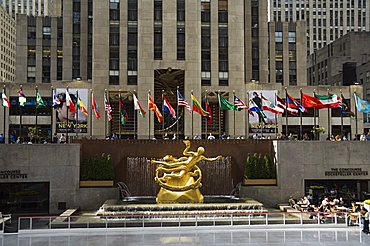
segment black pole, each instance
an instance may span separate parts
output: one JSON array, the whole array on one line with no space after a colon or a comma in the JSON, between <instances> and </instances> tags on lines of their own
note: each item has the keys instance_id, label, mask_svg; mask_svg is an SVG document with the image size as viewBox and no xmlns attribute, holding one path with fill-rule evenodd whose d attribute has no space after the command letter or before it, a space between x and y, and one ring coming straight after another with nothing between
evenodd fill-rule
<instances>
[{"instance_id":1,"label":"black pole","mask_svg":"<svg viewBox=\"0 0 370 246\"><path fill-rule=\"evenodd\" d=\"M341 134L343 137L344 132L343 125L343 109L342 107L340 113L341 111ZM345 105L344 97L342 97L342 91L340 90L342 100L342 104L343 102Z\"/></svg>"},{"instance_id":2,"label":"black pole","mask_svg":"<svg viewBox=\"0 0 370 246\"><path fill-rule=\"evenodd\" d=\"M288 98L287 87L285 87L285 98L286 96L285 100L286 98L285 103L286 109L285 116L286 120L285 129L285 134L287 138L288 136L288 105L287 101L288 103Z\"/></svg>"},{"instance_id":3,"label":"black pole","mask_svg":"<svg viewBox=\"0 0 370 246\"><path fill-rule=\"evenodd\" d=\"M206 117L205 120L205 139L207 139L208 131L208 117ZM206 108L208 103L209 106L208 97L208 92L206 89L205 94L205 96Z\"/></svg>"},{"instance_id":4,"label":"black pole","mask_svg":"<svg viewBox=\"0 0 370 246\"><path fill-rule=\"evenodd\" d=\"M264 124L262 119L260 122L259 121L260 127L261 139L263 139L263 130ZM261 93L261 101L262 99L263 94L262 96L262 90ZM263 120L263 116L261 113L261 116ZM260 109L263 111L263 108Z\"/></svg>"},{"instance_id":5,"label":"black pole","mask_svg":"<svg viewBox=\"0 0 370 246\"><path fill-rule=\"evenodd\" d=\"M328 136L330 139L331 133L331 124L330 113L330 109L329 107L327 112L328 122ZM329 89L327 89L327 93L329 96Z\"/></svg>"},{"instance_id":6,"label":"black pole","mask_svg":"<svg viewBox=\"0 0 370 246\"><path fill-rule=\"evenodd\" d=\"M276 113L275 115L275 139L277 139L278 129L278 117ZM275 98L274 103L276 107L277 104L277 95L275 92Z\"/></svg>"},{"instance_id":7,"label":"black pole","mask_svg":"<svg viewBox=\"0 0 370 246\"><path fill-rule=\"evenodd\" d=\"M249 93L250 92L246 91L246 97L247 101L246 99L247 107L248 107L245 113L246 115L246 131L245 138L249 138L249 106L250 104L249 99L250 101L249 97Z\"/></svg>"},{"instance_id":8,"label":"black pole","mask_svg":"<svg viewBox=\"0 0 370 246\"><path fill-rule=\"evenodd\" d=\"M219 139L221 139L221 108L220 95L220 91L219 89L218 94L219 110L218 115L219 113L218 117L219 115L218 119L219 131Z\"/></svg>"},{"instance_id":9,"label":"black pole","mask_svg":"<svg viewBox=\"0 0 370 246\"><path fill-rule=\"evenodd\" d=\"M234 139L236 139L236 128L235 130L236 126L236 121L235 123L236 119L236 112L235 106L233 112L234 116L233 114L234 118L234 121L233 125L234 129ZM235 90L233 90L233 101L234 107L235 105Z\"/></svg>"},{"instance_id":10,"label":"black pole","mask_svg":"<svg viewBox=\"0 0 370 246\"><path fill-rule=\"evenodd\" d=\"M119 127L119 131L118 136L119 134L119 139L121 139L121 116L122 118L121 113L121 93L119 89L119 112L118 116L119 115L118 119Z\"/></svg>"},{"instance_id":11,"label":"black pole","mask_svg":"<svg viewBox=\"0 0 370 246\"><path fill-rule=\"evenodd\" d=\"M38 109L37 100L38 88L36 85L36 106L35 113L36 117L35 122L35 129L36 137L35 141L38 141Z\"/></svg>"},{"instance_id":12,"label":"black pole","mask_svg":"<svg viewBox=\"0 0 370 246\"><path fill-rule=\"evenodd\" d=\"M191 122L192 122L191 127L191 138L192 140L194 135L192 134L194 134L193 130L194 126L193 121L194 123L193 116L193 111L192 109ZM193 91L191 91L191 94L193 98Z\"/></svg>"},{"instance_id":13,"label":"black pole","mask_svg":"<svg viewBox=\"0 0 370 246\"><path fill-rule=\"evenodd\" d=\"M165 131L164 132L165 123L164 108L164 90L162 90L162 139L164 139Z\"/></svg>"},{"instance_id":14,"label":"black pole","mask_svg":"<svg viewBox=\"0 0 370 246\"><path fill-rule=\"evenodd\" d=\"M4 122L3 129L4 143L6 143L6 139L7 139L9 139L9 138L9 133L7 138L6 136L6 108L3 104L4 112ZM3 88L3 92L6 96L6 87L4 84ZM8 140L8 144L9 142L9 140Z\"/></svg>"},{"instance_id":15,"label":"black pole","mask_svg":"<svg viewBox=\"0 0 370 246\"><path fill-rule=\"evenodd\" d=\"M136 137L137 135L137 111L135 109L135 104L134 107L134 139L138 138ZM136 96L136 91L134 90L133 94Z\"/></svg>"},{"instance_id":16,"label":"black pole","mask_svg":"<svg viewBox=\"0 0 370 246\"><path fill-rule=\"evenodd\" d=\"M51 114L50 118L51 126L50 131L51 129L50 133L51 131L51 143L53 139L53 116L54 110L53 112L53 108L51 105ZM53 86L51 86L51 92L52 104L53 106L54 95Z\"/></svg>"},{"instance_id":17,"label":"black pole","mask_svg":"<svg viewBox=\"0 0 370 246\"><path fill-rule=\"evenodd\" d=\"M356 105L355 116L355 137L357 140L358 128L358 111L357 113L358 109L357 106L357 102L356 101L355 105ZM355 91L354 93L356 96L357 97L357 93ZM355 99L357 101L357 99L356 97Z\"/></svg>"},{"instance_id":18,"label":"black pole","mask_svg":"<svg viewBox=\"0 0 370 246\"><path fill-rule=\"evenodd\" d=\"M66 143L69 143L68 133L69 131L69 106L66 106L67 115L67 119L66 134ZM67 85L66 91L68 92L69 95L68 87ZM67 96L66 99L66 105L68 105L67 100Z\"/></svg>"},{"instance_id":19,"label":"black pole","mask_svg":"<svg viewBox=\"0 0 370 246\"><path fill-rule=\"evenodd\" d=\"M19 129L19 137L22 138L22 107L19 101L20 114L20 118ZM22 92L22 85L20 85L20 89Z\"/></svg>"},{"instance_id":20,"label":"black pole","mask_svg":"<svg viewBox=\"0 0 370 246\"><path fill-rule=\"evenodd\" d=\"M316 138L317 135L316 130L317 125L316 120L316 116L317 112L315 107L314 109L314 131L315 129L314 134L314 140L318 140ZM315 97L315 90L313 93Z\"/></svg>"},{"instance_id":21,"label":"black pole","mask_svg":"<svg viewBox=\"0 0 370 246\"><path fill-rule=\"evenodd\" d=\"M151 119L150 114L151 116L150 110L151 112L150 107L149 107L148 107L148 127L149 132L148 139L150 139L151 135ZM150 89L148 92L148 106L149 106L149 103Z\"/></svg>"},{"instance_id":22,"label":"black pole","mask_svg":"<svg viewBox=\"0 0 370 246\"><path fill-rule=\"evenodd\" d=\"M180 124L179 119L180 121L179 116L179 105L178 96L179 90L179 86L177 86L177 95L176 93L177 101L177 107L176 112L177 110L176 114L177 112L177 139L179 139L179 122Z\"/></svg>"},{"instance_id":23,"label":"black pole","mask_svg":"<svg viewBox=\"0 0 370 246\"><path fill-rule=\"evenodd\" d=\"M300 114L300 132L299 137L301 141L303 138L303 125L302 127L303 122L301 121L303 121L302 116L302 112L303 111L299 110ZM300 88L300 103L302 106L302 88Z\"/></svg>"},{"instance_id":24,"label":"black pole","mask_svg":"<svg viewBox=\"0 0 370 246\"><path fill-rule=\"evenodd\" d=\"M93 124L92 109L93 105L91 105L90 110L90 139L92 139ZM91 104L93 104L93 93L91 88L90 90Z\"/></svg>"},{"instance_id":25,"label":"black pole","mask_svg":"<svg viewBox=\"0 0 370 246\"><path fill-rule=\"evenodd\" d=\"M76 117L76 125L75 130L76 134L76 138L78 138L79 126L79 109L78 102L79 104L78 100L79 100L78 90L76 90L77 104L76 110L77 108Z\"/></svg>"},{"instance_id":26,"label":"black pole","mask_svg":"<svg viewBox=\"0 0 370 246\"><path fill-rule=\"evenodd\" d=\"M105 137L107 137L108 133L107 134L108 129L107 131L108 126L107 117L108 112L106 106L107 103L108 105L107 89L105 89L104 92L104 109L105 107L104 111L105 110L104 119Z\"/></svg>"}]
</instances>

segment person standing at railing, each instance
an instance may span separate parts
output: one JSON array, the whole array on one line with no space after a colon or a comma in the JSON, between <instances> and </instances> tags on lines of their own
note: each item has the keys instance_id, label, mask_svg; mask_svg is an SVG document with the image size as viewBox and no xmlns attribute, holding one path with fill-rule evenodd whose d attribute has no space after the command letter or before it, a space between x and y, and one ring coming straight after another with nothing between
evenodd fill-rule
<instances>
[{"instance_id":1,"label":"person standing at railing","mask_svg":"<svg viewBox=\"0 0 370 246\"><path fill-rule=\"evenodd\" d=\"M363 223L363 230L362 230L365 234L369 234L369 211L365 208L364 207L361 211L361 215L362 215L364 220Z\"/></svg>"}]
</instances>

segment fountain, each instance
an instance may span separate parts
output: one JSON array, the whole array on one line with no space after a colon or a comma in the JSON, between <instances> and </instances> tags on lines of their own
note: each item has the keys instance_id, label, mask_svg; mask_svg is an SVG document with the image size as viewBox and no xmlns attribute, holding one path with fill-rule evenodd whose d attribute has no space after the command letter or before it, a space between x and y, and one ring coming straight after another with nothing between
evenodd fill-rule
<instances>
[{"instance_id":1,"label":"fountain","mask_svg":"<svg viewBox=\"0 0 370 246\"><path fill-rule=\"evenodd\" d=\"M201 192L202 182L202 172L200 166L212 166L208 168L217 170L218 165L225 167L223 174L230 178L220 179L216 176L204 180L208 182L212 180L224 187L228 187L227 183L231 183L231 158L218 156L214 158L208 158L203 155L205 151L203 147L199 147L196 152L190 151L190 141L184 140L185 146L182 157L177 158L171 155L167 155L160 160L152 160L150 161L145 158L131 158L128 162L128 170L131 170L129 177L137 181L132 183L140 183L145 190L151 194L156 193L156 196L133 196L125 197L120 200L108 200L102 205L97 214L99 216L121 216L126 218L131 215L160 216L173 216L173 213L184 216L199 213L203 215L212 215L233 212L247 212L264 211L263 204L251 199L239 198L234 196L220 195L203 196ZM130 192L125 185L126 194L136 194L140 191ZM210 163L205 165L205 161L216 162L216 167ZM158 192L158 186L153 186L153 179L159 186L160 188ZM134 167L129 165L134 163Z\"/></svg>"}]
</instances>

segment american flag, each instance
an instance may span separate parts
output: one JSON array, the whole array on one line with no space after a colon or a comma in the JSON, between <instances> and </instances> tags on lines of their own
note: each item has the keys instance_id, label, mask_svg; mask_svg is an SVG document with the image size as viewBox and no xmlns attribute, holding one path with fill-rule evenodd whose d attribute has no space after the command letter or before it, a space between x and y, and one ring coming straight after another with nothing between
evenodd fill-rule
<instances>
[{"instance_id":1,"label":"american flag","mask_svg":"<svg viewBox=\"0 0 370 246\"><path fill-rule=\"evenodd\" d=\"M185 106L187 110L188 109L189 111L193 111L192 110L190 106L186 100L184 98L179 91L178 89L177 92L177 96L178 102L178 106Z\"/></svg>"},{"instance_id":2,"label":"american flag","mask_svg":"<svg viewBox=\"0 0 370 246\"><path fill-rule=\"evenodd\" d=\"M108 121L111 121L112 119L112 110L111 106L108 101L106 95L104 95L104 100L105 110L107 113Z\"/></svg>"},{"instance_id":3,"label":"american flag","mask_svg":"<svg viewBox=\"0 0 370 246\"><path fill-rule=\"evenodd\" d=\"M239 98L235 96L234 99L234 104L237 108L238 109L248 109L248 106Z\"/></svg>"}]
</instances>

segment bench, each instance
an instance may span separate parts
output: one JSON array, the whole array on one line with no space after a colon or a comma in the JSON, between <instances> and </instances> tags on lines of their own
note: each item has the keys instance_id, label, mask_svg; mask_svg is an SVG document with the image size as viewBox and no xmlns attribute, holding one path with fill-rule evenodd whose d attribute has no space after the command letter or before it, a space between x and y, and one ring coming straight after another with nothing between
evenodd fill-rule
<instances>
[{"instance_id":1,"label":"bench","mask_svg":"<svg viewBox=\"0 0 370 246\"><path fill-rule=\"evenodd\" d=\"M65 211L58 217L53 220L52 223L61 223L68 219L68 217L72 216L72 214L74 214L77 210L78 212L78 208L70 208Z\"/></svg>"},{"instance_id":2,"label":"bench","mask_svg":"<svg viewBox=\"0 0 370 246\"><path fill-rule=\"evenodd\" d=\"M280 211L283 212L287 212L288 209L292 209L290 205L288 204L279 204L278 206Z\"/></svg>"}]
</instances>

